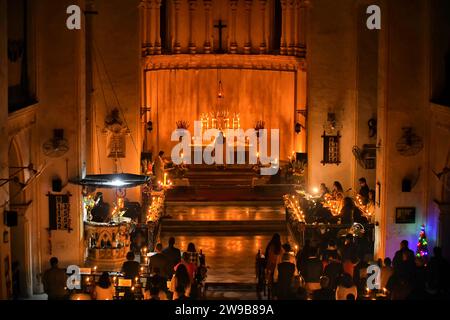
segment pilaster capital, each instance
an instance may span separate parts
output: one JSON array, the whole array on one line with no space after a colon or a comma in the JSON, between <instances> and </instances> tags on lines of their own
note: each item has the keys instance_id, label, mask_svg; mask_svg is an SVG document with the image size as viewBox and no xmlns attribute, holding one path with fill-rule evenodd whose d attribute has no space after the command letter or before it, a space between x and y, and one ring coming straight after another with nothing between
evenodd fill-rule
<instances>
[{"instance_id":1,"label":"pilaster capital","mask_svg":"<svg viewBox=\"0 0 450 320\"><path fill-rule=\"evenodd\" d=\"M197 0L188 0L189 8L190 11L192 11L196 9L197 4Z\"/></svg>"},{"instance_id":2,"label":"pilaster capital","mask_svg":"<svg viewBox=\"0 0 450 320\"><path fill-rule=\"evenodd\" d=\"M212 0L203 0L204 5L205 9L209 10L211 8L212 4Z\"/></svg>"}]
</instances>

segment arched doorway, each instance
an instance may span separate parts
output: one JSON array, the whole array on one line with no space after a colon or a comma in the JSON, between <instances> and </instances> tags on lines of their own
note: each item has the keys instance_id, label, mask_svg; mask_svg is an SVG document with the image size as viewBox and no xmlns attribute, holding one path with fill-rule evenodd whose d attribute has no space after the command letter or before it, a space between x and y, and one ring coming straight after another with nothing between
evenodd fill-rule
<instances>
[{"instance_id":1,"label":"arched doorway","mask_svg":"<svg viewBox=\"0 0 450 320\"><path fill-rule=\"evenodd\" d=\"M28 297L32 295L32 286L30 245L30 230L27 215L29 204L27 204L24 188L25 184L25 171L21 168L24 166L17 143L13 139L10 144L8 153L9 161L9 176L12 179L9 184L9 203L10 211L17 212L17 224L10 226L11 265L13 288L13 294L15 298Z\"/></svg>"}]
</instances>

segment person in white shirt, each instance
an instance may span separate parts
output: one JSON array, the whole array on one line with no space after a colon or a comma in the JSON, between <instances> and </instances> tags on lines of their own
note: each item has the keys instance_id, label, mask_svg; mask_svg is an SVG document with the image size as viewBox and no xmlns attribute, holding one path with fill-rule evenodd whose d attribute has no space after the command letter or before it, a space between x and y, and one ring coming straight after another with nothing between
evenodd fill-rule
<instances>
[{"instance_id":1,"label":"person in white shirt","mask_svg":"<svg viewBox=\"0 0 450 320\"><path fill-rule=\"evenodd\" d=\"M354 284L352 278L349 274L345 273L344 273L341 278L335 294L336 296L336 300L348 300L348 295L353 295L355 301L357 298L357 292L358 292L357 288Z\"/></svg>"},{"instance_id":2,"label":"person in white shirt","mask_svg":"<svg viewBox=\"0 0 450 320\"><path fill-rule=\"evenodd\" d=\"M115 289L111 282L108 272L103 272L99 279L99 280L93 291L93 298L97 300L113 300L115 292Z\"/></svg>"}]
</instances>

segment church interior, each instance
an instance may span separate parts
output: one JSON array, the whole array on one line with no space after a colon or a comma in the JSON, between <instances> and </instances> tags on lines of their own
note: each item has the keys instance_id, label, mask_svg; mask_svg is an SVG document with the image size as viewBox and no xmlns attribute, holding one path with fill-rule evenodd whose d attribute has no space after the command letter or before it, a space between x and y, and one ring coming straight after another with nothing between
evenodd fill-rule
<instances>
[{"instance_id":1,"label":"church interior","mask_svg":"<svg viewBox=\"0 0 450 320\"><path fill-rule=\"evenodd\" d=\"M66 299L145 300L149 299L242 300L328 300L339 300L348 291L343 300L401 300L413 297L450 297L450 277L442 272L450 259L450 1L443 0L0 0L0 300L53 300ZM373 287L369 270L373 265L381 274ZM422 285L416 282L418 271L428 274ZM339 265L339 275L328 271L328 265Z\"/></svg>"}]
</instances>

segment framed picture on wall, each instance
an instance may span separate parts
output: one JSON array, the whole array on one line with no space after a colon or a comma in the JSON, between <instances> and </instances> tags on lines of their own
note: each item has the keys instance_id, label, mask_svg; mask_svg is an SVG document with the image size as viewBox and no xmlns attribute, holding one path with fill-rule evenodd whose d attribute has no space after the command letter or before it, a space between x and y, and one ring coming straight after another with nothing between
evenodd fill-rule
<instances>
[{"instance_id":1,"label":"framed picture on wall","mask_svg":"<svg viewBox=\"0 0 450 320\"><path fill-rule=\"evenodd\" d=\"M400 224L404 224L415 223L416 209L415 207L398 207L397 209L396 207L395 223Z\"/></svg>"}]
</instances>

